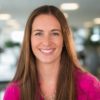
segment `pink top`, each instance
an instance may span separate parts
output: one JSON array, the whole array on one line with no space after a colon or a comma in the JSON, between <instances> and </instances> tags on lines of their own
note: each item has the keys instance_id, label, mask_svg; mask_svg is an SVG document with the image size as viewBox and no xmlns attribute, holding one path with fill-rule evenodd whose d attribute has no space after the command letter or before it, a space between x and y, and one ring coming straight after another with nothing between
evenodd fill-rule
<instances>
[{"instance_id":1,"label":"pink top","mask_svg":"<svg viewBox=\"0 0 100 100\"><path fill-rule=\"evenodd\" d=\"M82 72L78 70L78 71L75 72L75 84L76 82L75 86L76 84L75 88L76 86L77 96L77 100L100 100L100 83L98 79L94 76L89 73L85 72ZM15 83L12 83L8 85L5 91L4 99L2 100L20 100L20 90L19 86ZM43 100L42 96L41 98L40 96L40 100Z\"/></svg>"}]
</instances>

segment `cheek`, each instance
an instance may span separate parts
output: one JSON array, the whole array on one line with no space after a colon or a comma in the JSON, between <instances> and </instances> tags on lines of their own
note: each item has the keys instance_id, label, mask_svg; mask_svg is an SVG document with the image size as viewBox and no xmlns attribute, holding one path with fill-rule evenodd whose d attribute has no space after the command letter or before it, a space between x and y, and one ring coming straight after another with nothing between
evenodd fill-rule
<instances>
[{"instance_id":1,"label":"cheek","mask_svg":"<svg viewBox=\"0 0 100 100\"><path fill-rule=\"evenodd\" d=\"M35 46L37 42L37 40L36 39L32 37L31 40L31 46Z\"/></svg>"},{"instance_id":2,"label":"cheek","mask_svg":"<svg viewBox=\"0 0 100 100\"><path fill-rule=\"evenodd\" d=\"M58 40L58 45L61 47L63 47L63 39L62 38Z\"/></svg>"},{"instance_id":3,"label":"cheek","mask_svg":"<svg viewBox=\"0 0 100 100\"><path fill-rule=\"evenodd\" d=\"M33 51L39 47L40 43L41 42L37 39L33 38L31 40L31 45L32 51Z\"/></svg>"}]
</instances>

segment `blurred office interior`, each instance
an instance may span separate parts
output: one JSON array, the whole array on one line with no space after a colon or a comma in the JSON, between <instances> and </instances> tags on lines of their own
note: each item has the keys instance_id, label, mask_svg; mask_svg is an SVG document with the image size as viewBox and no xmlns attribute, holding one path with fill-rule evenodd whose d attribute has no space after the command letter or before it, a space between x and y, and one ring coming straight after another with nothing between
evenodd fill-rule
<instances>
[{"instance_id":1,"label":"blurred office interior","mask_svg":"<svg viewBox=\"0 0 100 100\"><path fill-rule=\"evenodd\" d=\"M23 39L25 24L29 15L32 10L39 6L46 4L54 5L58 7L61 9L69 23L70 27L71 26L73 34L73 37L75 41L75 45L78 57L80 61L81 65L93 74L100 79L100 0L0 0L0 100L4 100L2 99L4 92L4 90L7 84L12 80L14 75L16 71L16 65L18 57L19 57L21 45Z\"/></svg>"}]
</instances>

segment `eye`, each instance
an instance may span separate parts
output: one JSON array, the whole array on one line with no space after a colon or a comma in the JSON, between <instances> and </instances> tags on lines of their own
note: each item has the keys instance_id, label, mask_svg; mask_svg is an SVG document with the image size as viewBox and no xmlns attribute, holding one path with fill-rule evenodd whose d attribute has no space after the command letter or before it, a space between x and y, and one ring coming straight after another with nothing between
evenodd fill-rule
<instances>
[{"instance_id":1,"label":"eye","mask_svg":"<svg viewBox=\"0 0 100 100\"><path fill-rule=\"evenodd\" d=\"M40 32L38 32L33 35L37 36L41 36L43 34Z\"/></svg>"},{"instance_id":2,"label":"eye","mask_svg":"<svg viewBox=\"0 0 100 100\"><path fill-rule=\"evenodd\" d=\"M53 32L52 34L55 36L59 36L59 32Z\"/></svg>"}]
</instances>

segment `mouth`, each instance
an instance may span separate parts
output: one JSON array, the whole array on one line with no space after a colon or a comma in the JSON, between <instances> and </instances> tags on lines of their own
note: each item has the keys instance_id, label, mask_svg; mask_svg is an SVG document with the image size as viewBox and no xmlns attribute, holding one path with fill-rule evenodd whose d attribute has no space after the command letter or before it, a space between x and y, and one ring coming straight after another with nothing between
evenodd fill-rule
<instances>
[{"instance_id":1,"label":"mouth","mask_svg":"<svg viewBox=\"0 0 100 100\"><path fill-rule=\"evenodd\" d=\"M50 49L52 48L48 49L40 49L41 52L45 54L50 54L54 52L54 49Z\"/></svg>"}]
</instances>

